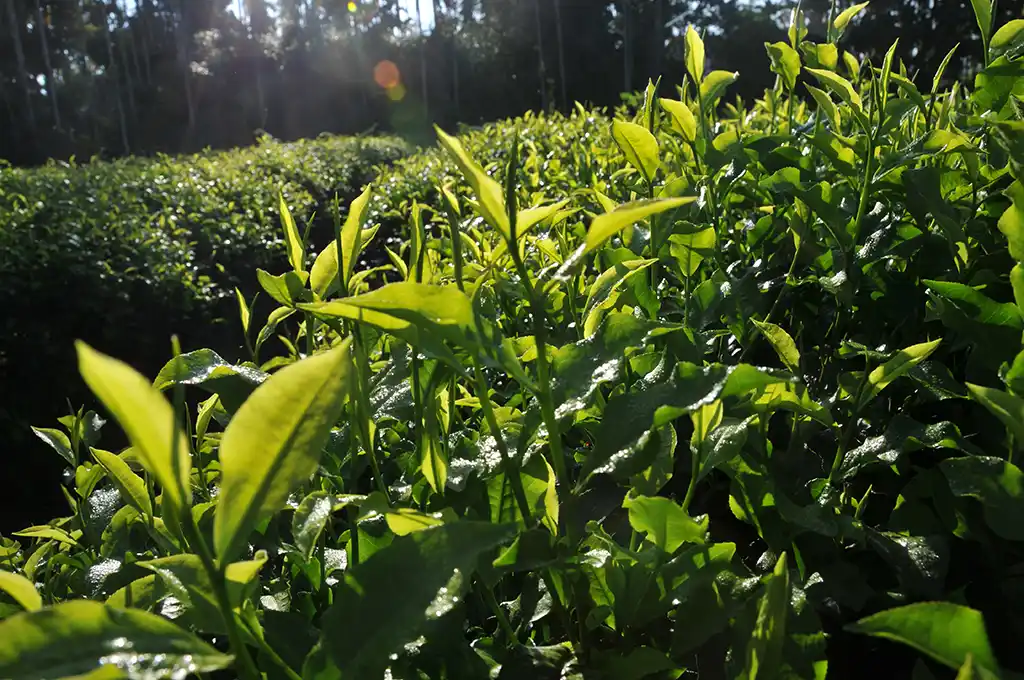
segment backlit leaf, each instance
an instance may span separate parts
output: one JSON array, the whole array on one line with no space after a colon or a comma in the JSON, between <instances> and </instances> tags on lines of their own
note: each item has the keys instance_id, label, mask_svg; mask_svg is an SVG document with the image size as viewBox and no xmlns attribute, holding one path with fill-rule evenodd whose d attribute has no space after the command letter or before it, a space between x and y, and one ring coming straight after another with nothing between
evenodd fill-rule
<instances>
[{"instance_id":1,"label":"backlit leaf","mask_svg":"<svg viewBox=\"0 0 1024 680\"><path fill-rule=\"evenodd\" d=\"M630 122L615 120L612 127L612 137L630 164L640 172L647 183L652 182L660 165L659 156L659 147L656 138L645 128Z\"/></svg>"},{"instance_id":2,"label":"backlit leaf","mask_svg":"<svg viewBox=\"0 0 1024 680\"><path fill-rule=\"evenodd\" d=\"M1001 675L990 645L981 612L967 607L949 602L922 602L879 612L846 627L847 631L890 639L910 646L951 668L958 669L964 664L968 655L972 655L975 668L981 677L993 680Z\"/></svg>"},{"instance_id":3,"label":"backlit leaf","mask_svg":"<svg viewBox=\"0 0 1024 680\"><path fill-rule=\"evenodd\" d=\"M136 609L119 609L89 600L74 600L36 611L20 614L0 622L0 677L16 680L54 680L90 673L105 665L115 666L133 680L182 677L189 673L207 673L228 667L232 662L232 657L221 653L165 618Z\"/></svg>"},{"instance_id":4,"label":"backlit leaf","mask_svg":"<svg viewBox=\"0 0 1024 680\"><path fill-rule=\"evenodd\" d=\"M41 596L32 582L19 574L0 570L0 592L4 592L12 598L24 609L28 611L34 611L42 608L43 604ZM0 655L2 655L2 643L0 643Z\"/></svg>"},{"instance_id":5,"label":"backlit leaf","mask_svg":"<svg viewBox=\"0 0 1024 680\"><path fill-rule=\"evenodd\" d=\"M692 143L696 140L697 126L696 119L686 104L681 101L662 98L659 100L663 109L670 114L672 124L672 128L678 133L688 142Z\"/></svg>"},{"instance_id":6,"label":"backlit leaf","mask_svg":"<svg viewBox=\"0 0 1024 680\"><path fill-rule=\"evenodd\" d=\"M837 15L833 21L833 28L836 32L835 36L837 39L842 36L851 20L864 10L869 4L869 2L863 2L852 6L844 10Z\"/></svg>"},{"instance_id":7,"label":"backlit leaf","mask_svg":"<svg viewBox=\"0 0 1024 680\"><path fill-rule=\"evenodd\" d=\"M1024 447L1024 399L999 389L985 387L968 383L967 386L972 398L980 403L999 419L1013 436L1017 447Z\"/></svg>"},{"instance_id":8,"label":"backlit leaf","mask_svg":"<svg viewBox=\"0 0 1024 680\"><path fill-rule=\"evenodd\" d=\"M783 646L786 638L786 626L790 600L790 586L787 562L787 553L784 552L779 558L767 583L765 591L758 604L757 617L752 637L747 647L744 677L753 680L773 677L781 660Z\"/></svg>"},{"instance_id":9,"label":"backlit leaf","mask_svg":"<svg viewBox=\"0 0 1024 680\"><path fill-rule=\"evenodd\" d=\"M464 588L468 588L479 555L509 539L514 534L508 525L459 521L398 537L388 546L377 551L367 560L348 570L336 588L334 603L324 616L321 648L331 659L343 678L366 678L382 676L392 654L400 650L401 646L416 639L428 623L443 616L461 601Z\"/></svg>"},{"instance_id":10,"label":"backlit leaf","mask_svg":"<svg viewBox=\"0 0 1024 680\"><path fill-rule=\"evenodd\" d=\"M893 357L880 366L873 369L869 374L865 393L862 397L863 404L878 394L896 379L904 375L914 367L931 355L941 342L940 338L939 340L909 346L901 350Z\"/></svg>"},{"instance_id":11,"label":"backlit leaf","mask_svg":"<svg viewBox=\"0 0 1024 680\"><path fill-rule=\"evenodd\" d=\"M91 449L93 455L103 468L120 493L122 498L144 516L149 516L153 514L152 504L144 481L132 471L126 462L118 455L99 449Z\"/></svg>"},{"instance_id":12,"label":"backlit leaf","mask_svg":"<svg viewBox=\"0 0 1024 680\"><path fill-rule=\"evenodd\" d=\"M241 551L257 523L279 511L290 493L315 472L324 445L349 390L349 346L346 342L339 347L288 366L273 375L253 393L234 416L225 431L220 448L221 478L218 509L214 517L214 545L220 561L225 564Z\"/></svg>"},{"instance_id":13,"label":"backlit leaf","mask_svg":"<svg viewBox=\"0 0 1024 680\"><path fill-rule=\"evenodd\" d=\"M177 419L170 404L145 378L126 364L96 351L80 340L76 343L80 372L90 388L115 417L125 432L139 461L162 486L164 502L175 516L192 503L189 480L191 468L190 444L178 425Z\"/></svg>"},{"instance_id":14,"label":"backlit leaf","mask_svg":"<svg viewBox=\"0 0 1024 680\"><path fill-rule=\"evenodd\" d=\"M1024 541L1024 475L1018 467L1000 458L984 456L969 456L944 460L939 465L949 484L952 493L956 496L975 498L981 503L986 521L997 535L1007 540Z\"/></svg>"},{"instance_id":15,"label":"backlit leaf","mask_svg":"<svg viewBox=\"0 0 1024 680\"><path fill-rule=\"evenodd\" d=\"M705 64L705 50L703 42L692 25L687 26L685 37L685 63L687 71L695 83L699 86L703 79Z\"/></svg>"},{"instance_id":16,"label":"backlit leaf","mask_svg":"<svg viewBox=\"0 0 1024 680\"><path fill-rule=\"evenodd\" d=\"M664 552L672 554L684 543L705 544L709 519L705 516L698 521L688 515L687 512L669 498L640 496L633 498L627 498L622 505L628 509L630 525L637 531L647 534L648 539Z\"/></svg>"},{"instance_id":17,"label":"backlit leaf","mask_svg":"<svg viewBox=\"0 0 1024 680\"><path fill-rule=\"evenodd\" d=\"M488 223L509 241L510 235L510 227L502 188L499 183L489 176L467 153L459 140L446 134L443 130L435 126L436 133L441 144L453 159L476 196L481 213Z\"/></svg>"},{"instance_id":18,"label":"backlit leaf","mask_svg":"<svg viewBox=\"0 0 1024 680\"><path fill-rule=\"evenodd\" d=\"M305 271L305 255L302 240L295 222L288 206L284 199L283 194L279 194L279 205L280 217L285 237L285 242L288 259L293 269L296 273Z\"/></svg>"},{"instance_id":19,"label":"backlit leaf","mask_svg":"<svg viewBox=\"0 0 1024 680\"><path fill-rule=\"evenodd\" d=\"M785 366L794 373L800 373L800 354L792 337L778 325L767 322L762 322L755 319L753 323L769 342Z\"/></svg>"}]
</instances>

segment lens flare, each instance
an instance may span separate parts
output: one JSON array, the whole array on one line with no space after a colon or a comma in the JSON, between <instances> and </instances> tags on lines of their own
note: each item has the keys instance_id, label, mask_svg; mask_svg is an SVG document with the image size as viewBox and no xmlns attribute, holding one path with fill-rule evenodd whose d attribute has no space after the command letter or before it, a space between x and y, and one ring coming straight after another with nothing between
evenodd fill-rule
<instances>
[{"instance_id":1,"label":"lens flare","mask_svg":"<svg viewBox=\"0 0 1024 680\"><path fill-rule=\"evenodd\" d=\"M391 101L397 102L403 100L406 94L406 88L400 83L392 87L387 89L386 94Z\"/></svg>"},{"instance_id":2,"label":"lens flare","mask_svg":"<svg viewBox=\"0 0 1024 680\"><path fill-rule=\"evenodd\" d=\"M354 0L350 0L347 5L347 8L350 13L354 13L356 12L358 8L357 4Z\"/></svg>"},{"instance_id":3,"label":"lens flare","mask_svg":"<svg viewBox=\"0 0 1024 680\"><path fill-rule=\"evenodd\" d=\"M390 90L401 85L401 79L400 72L397 66L393 61L385 60L378 63L374 69L374 80L380 87L386 90Z\"/></svg>"}]
</instances>

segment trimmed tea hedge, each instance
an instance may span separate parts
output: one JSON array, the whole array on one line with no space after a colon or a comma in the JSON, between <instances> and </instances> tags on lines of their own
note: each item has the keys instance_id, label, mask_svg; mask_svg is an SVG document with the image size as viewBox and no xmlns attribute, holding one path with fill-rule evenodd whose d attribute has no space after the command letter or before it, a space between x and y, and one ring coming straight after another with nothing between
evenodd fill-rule
<instances>
[{"instance_id":1,"label":"trimmed tea hedge","mask_svg":"<svg viewBox=\"0 0 1024 680\"><path fill-rule=\"evenodd\" d=\"M336 195L347 204L382 166L410 153L406 144L395 138L325 138L289 143L266 140L250 148L177 157L133 158L111 162L53 163L37 169L0 168L0 366L0 430L9 433L3 445L4 460L18 460L26 473L34 468L40 443L32 438L28 425L66 411L66 396L77 402L85 398L77 381L72 348L74 338L83 338L122 356L141 368L156 369L167 355L171 333L181 334L184 342L230 348L241 344L233 303L233 287L253 288L248 273L255 267L267 267L283 258L279 211L281 194L304 229L313 214L322 226L328 203ZM231 313L231 320L217 325L214 320Z\"/></svg>"}]
</instances>

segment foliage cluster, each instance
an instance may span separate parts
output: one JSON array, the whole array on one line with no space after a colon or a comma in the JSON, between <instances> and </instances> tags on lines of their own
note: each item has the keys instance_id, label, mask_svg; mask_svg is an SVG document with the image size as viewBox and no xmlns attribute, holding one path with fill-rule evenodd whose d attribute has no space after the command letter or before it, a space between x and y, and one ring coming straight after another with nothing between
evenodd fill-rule
<instances>
[{"instance_id":1,"label":"foliage cluster","mask_svg":"<svg viewBox=\"0 0 1024 680\"><path fill-rule=\"evenodd\" d=\"M1024 19L994 27L983 0L974 0L987 63L970 88L940 89L940 73L910 74L891 50L879 63L860 62L836 43L861 6L835 16L823 43L809 41L798 11L787 40L766 45L778 83L749 109L718 104L737 74L705 70L704 45L694 30L686 33L688 83L675 98L658 98L651 84L639 110L605 123L607 132L530 165L530 151L513 136L502 164L477 162L458 139L437 133L461 180L437 187L433 207L409 205L409 236L383 270L356 266L379 228L367 219L370 191L356 198L311 266L300 229L283 220L288 268L256 274L277 307L265 319L243 298L238 306L252 355L235 364L204 348L183 354L177 346L154 382L83 342L77 345L81 376L132 443L119 453L99 448L102 418L83 409L41 432L75 472L66 492L69 514L2 539L0 677L178 677L225 672L241 678L677 678L687 672L710 678L942 677L1013 678L1022 674L1024 483L1019 465L1024 439L1024 91Z\"/></svg>"},{"instance_id":2,"label":"foliage cluster","mask_svg":"<svg viewBox=\"0 0 1024 680\"><path fill-rule=\"evenodd\" d=\"M252 288L256 284L240 274L276 261L284 251L278 224L281 198L291 205L300 226L325 243L330 237L330 226L318 228L307 219L319 213L319 224L330 225L324 217L334 196L350 201L381 166L409 153L409 148L396 138L326 138L285 144L267 139L251 148L178 157L139 158L78 164L52 163L36 169L0 168L0 338L0 423L7 432L22 433L44 413L59 413L67 395L79 400L85 395L75 391L73 340L79 337L153 371L166 360L166 349L151 342L185 326L194 329L186 341L206 344L237 335L235 323L215 325L211 319L233 313L233 287ZM25 439L16 437L5 442L8 451L25 451ZM22 458L22 472L33 468Z\"/></svg>"}]
</instances>

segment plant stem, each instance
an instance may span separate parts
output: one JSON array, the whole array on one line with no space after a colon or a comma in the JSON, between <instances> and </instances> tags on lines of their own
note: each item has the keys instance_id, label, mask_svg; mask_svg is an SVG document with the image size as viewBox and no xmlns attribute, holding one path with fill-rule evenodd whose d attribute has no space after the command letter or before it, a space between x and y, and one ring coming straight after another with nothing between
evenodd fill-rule
<instances>
[{"instance_id":1,"label":"plant stem","mask_svg":"<svg viewBox=\"0 0 1024 680\"><path fill-rule=\"evenodd\" d=\"M375 438L371 429L373 424L368 399L370 393L369 380L369 365L360 328L355 325L352 330L353 344L356 354L356 366L359 383L357 402L357 408L360 413L359 422L360 426L359 430L361 435L366 453L369 458L372 472L379 491L382 493L389 506L391 502L387 487L381 474L376 454Z\"/></svg>"},{"instance_id":2,"label":"plant stem","mask_svg":"<svg viewBox=\"0 0 1024 680\"><path fill-rule=\"evenodd\" d=\"M518 644L518 638L507 616L498 603L491 589L484 586L477 580L476 586L481 598L491 610L498 622L499 626L507 638L509 644Z\"/></svg>"},{"instance_id":3,"label":"plant stem","mask_svg":"<svg viewBox=\"0 0 1024 680\"><path fill-rule=\"evenodd\" d=\"M862 221L866 211L870 188L873 169L874 153L875 150L873 134L868 134L868 152L865 166L857 212L855 220L853 233L854 243L856 243L859 234Z\"/></svg>"},{"instance_id":4,"label":"plant stem","mask_svg":"<svg viewBox=\"0 0 1024 680\"><path fill-rule=\"evenodd\" d=\"M532 515L521 479L514 461L510 457L501 432L489 398L488 387L478 360L474 358L473 363L477 397L480 402L487 423L495 440L502 462L503 470L512 487L514 496L525 523L529 526L533 524Z\"/></svg>"}]
</instances>

